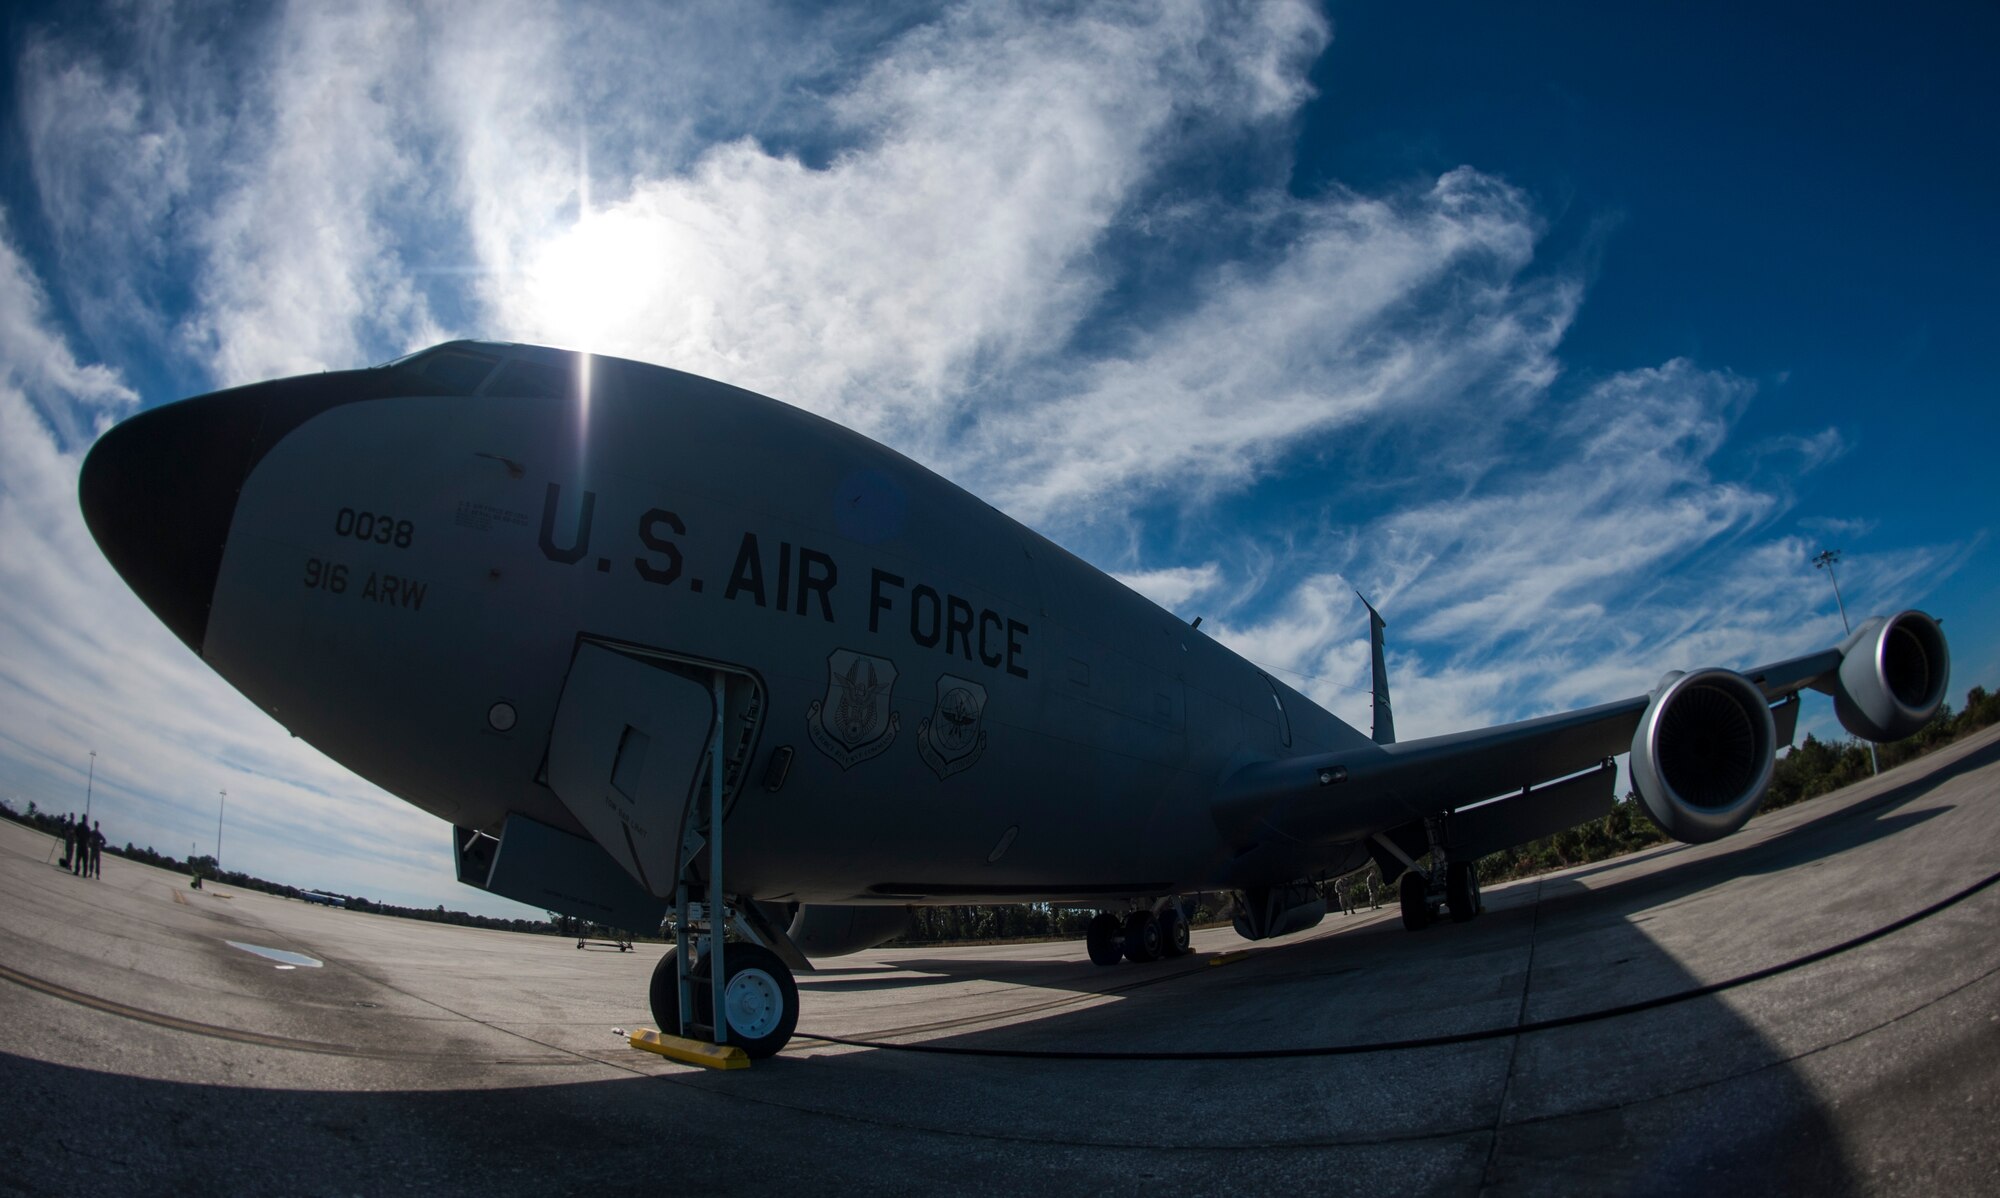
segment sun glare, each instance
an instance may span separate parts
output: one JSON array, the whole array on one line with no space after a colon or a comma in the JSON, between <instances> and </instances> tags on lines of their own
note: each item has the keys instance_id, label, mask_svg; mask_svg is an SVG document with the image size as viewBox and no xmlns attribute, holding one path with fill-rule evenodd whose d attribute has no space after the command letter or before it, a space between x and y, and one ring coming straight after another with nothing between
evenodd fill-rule
<instances>
[{"instance_id":1,"label":"sun glare","mask_svg":"<svg viewBox=\"0 0 2000 1198\"><path fill-rule=\"evenodd\" d=\"M543 327L559 342L578 348L603 348L642 306L646 284L643 264L652 261L651 233L644 224L613 211L589 214L539 249L527 272L535 309Z\"/></svg>"}]
</instances>

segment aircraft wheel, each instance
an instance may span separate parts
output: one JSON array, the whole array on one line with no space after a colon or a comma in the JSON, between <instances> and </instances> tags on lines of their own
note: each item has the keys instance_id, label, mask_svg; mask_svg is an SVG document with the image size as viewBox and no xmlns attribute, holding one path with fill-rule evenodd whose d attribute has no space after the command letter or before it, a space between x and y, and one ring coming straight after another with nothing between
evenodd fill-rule
<instances>
[{"instance_id":1,"label":"aircraft wheel","mask_svg":"<svg viewBox=\"0 0 2000 1198\"><path fill-rule=\"evenodd\" d=\"M1121 920L1112 912L1100 912L1088 923L1086 939L1090 960L1100 966L1115 965L1121 958L1123 949Z\"/></svg>"},{"instance_id":2,"label":"aircraft wheel","mask_svg":"<svg viewBox=\"0 0 2000 1198\"><path fill-rule=\"evenodd\" d=\"M1187 922L1178 909L1170 906L1159 913L1156 919L1160 934L1162 957L1176 958L1187 954L1190 950L1190 933Z\"/></svg>"},{"instance_id":3,"label":"aircraft wheel","mask_svg":"<svg viewBox=\"0 0 2000 1198\"><path fill-rule=\"evenodd\" d=\"M649 987L649 1005L659 1030L665 1035L679 1035L681 1031L677 966L677 948L670 948L656 965ZM697 999L697 1011L702 1010L702 1003ZM697 957L696 968L701 968Z\"/></svg>"},{"instance_id":4,"label":"aircraft wheel","mask_svg":"<svg viewBox=\"0 0 2000 1198\"><path fill-rule=\"evenodd\" d=\"M1124 949L1126 957L1134 963L1147 963L1160 958L1162 941L1159 923L1149 909L1130 912L1125 921L1124 928Z\"/></svg>"},{"instance_id":5,"label":"aircraft wheel","mask_svg":"<svg viewBox=\"0 0 2000 1198\"><path fill-rule=\"evenodd\" d=\"M728 1023L728 1043L741 1047L753 1060L773 1056L788 1042L796 1027L799 1003L798 991L791 970L772 951L751 943L730 943L723 950L726 974L723 1000Z\"/></svg>"},{"instance_id":6,"label":"aircraft wheel","mask_svg":"<svg viewBox=\"0 0 2000 1198\"><path fill-rule=\"evenodd\" d=\"M728 978L724 990L724 1004L728 1019L728 1043L741 1048L753 1059L767 1058L782 1049L795 1031L798 1015L798 992L791 970L774 954L757 944L730 942L724 952ZM649 991L651 1009L662 1033L680 1035L678 980L676 970L677 949L670 949L655 968ZM693 1022L711 1026L712 991L705 958L696 957Z\"/></svg>"},{"instance_id":7,"label":"aircraft wheel","mask_svg":"<svg viewBox=\"0 0 2000 1198\"><path fill-rule=\"evenodd\" d=\"M1480 894L1474 862L1449 862L1447 876L1447 905L1454 922L1467 922L1480 912Z\"/></svg>"},{"instance_id":8,"label":"aircraft wheel","mask_svg":"<svg viewBox=\"0 0 2000 1198\"><path fill-rule=\"evenodd\" d=\"M1428 884L1426 878L1416 869L1403 874L1400 883L1400 892L1402 919L1406 930L1414 932L1428 927L1434 916L1427 894Z\"/></svg>"}]
</instances>

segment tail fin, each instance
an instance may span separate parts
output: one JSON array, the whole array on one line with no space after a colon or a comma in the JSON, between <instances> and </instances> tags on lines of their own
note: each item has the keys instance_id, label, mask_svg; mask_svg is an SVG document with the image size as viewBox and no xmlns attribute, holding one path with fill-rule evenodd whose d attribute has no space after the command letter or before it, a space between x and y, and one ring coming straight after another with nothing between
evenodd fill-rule
<instances>
[{"instance_id":1,"label":"tail fin","mask_svg":"<svg viewBox=\"0 0 2000 1198\"><path fill-rule=\"evenodd\" d=\"M1369 612L1372 667L1373 715L1372 739L1378 744L1394 744L1395 736L1384 652L1384 637L1385 621L1357 589L1357 595Z\"/></svg>"}]
</instances>

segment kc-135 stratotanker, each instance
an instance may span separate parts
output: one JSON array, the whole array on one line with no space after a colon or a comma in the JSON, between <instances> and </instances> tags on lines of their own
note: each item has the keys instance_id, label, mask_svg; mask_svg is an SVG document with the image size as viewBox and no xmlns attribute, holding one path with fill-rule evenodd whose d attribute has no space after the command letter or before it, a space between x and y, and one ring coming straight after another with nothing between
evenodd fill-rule
<instances>
[{"instance_id":1,"label":"kc-135 stratotanker","mask_svg":"<svg viewBox=\"0 0 2000 1198\"><path fill-rule=\"evenodd\" d=\"M1940 709L1949 655L1939 624L1918 610L1867 620L1834 648L1758 667L1669 672L1649 695L1496 727L1395 742L1375 616L1376 726L1365 735L1177 617L912 460L826 419L724 384L648 364L522 345L454 341L382 366L249 385L140 412L103 435L81 471L81 507L103 552L142 599L204 661L282 725L360 775L453 825L459 880L532 905L618 927L653 928L671 910L677 943L653 974L652 1007L663 1028L768 1056L791 1037L799 1010L793 971L894 937L918 904L1044 902L1097 908L1087 947L1099 965L1186 953L1188 894L1231 891L1236 929L1252 941L1311 927L1326 911L1323 882L1374 860L1399 886L1407 926L1479 914L1476 859L1609 811L1618 753L1651 819L1681 841L1708 841L1738 830L1759 806L1805 687L1829 693L1845 728L1873 742L1907 736Z\"/></svg>"}]
</instances>

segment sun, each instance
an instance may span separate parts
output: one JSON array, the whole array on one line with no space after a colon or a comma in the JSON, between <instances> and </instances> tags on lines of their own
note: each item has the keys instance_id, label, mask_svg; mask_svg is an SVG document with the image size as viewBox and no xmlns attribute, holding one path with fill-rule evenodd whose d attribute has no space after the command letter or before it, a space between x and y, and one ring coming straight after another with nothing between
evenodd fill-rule
<instances>
[{"instance_id":1,"label":"sun","mask_svg":"<svg viewBox=\"0 0 2000 1198\"><path fill-rule=\"evenodd\" d=\"M644 307L650 285L644 264L656 261L656 233L647 223L614 209L589 213L544 244L532 257L526 272L530 306L537 324L560 343L581 349L604 348L617 339Z\"/></svg>"}]
</instances>

